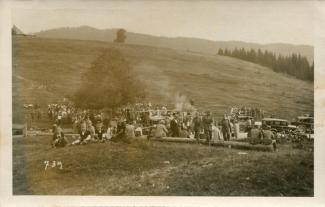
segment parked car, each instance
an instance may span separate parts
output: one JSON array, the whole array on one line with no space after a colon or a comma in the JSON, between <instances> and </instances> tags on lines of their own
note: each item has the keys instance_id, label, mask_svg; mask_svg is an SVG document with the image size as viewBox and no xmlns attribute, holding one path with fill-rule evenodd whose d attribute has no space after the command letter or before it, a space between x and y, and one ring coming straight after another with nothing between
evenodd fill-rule
<instances>
[{"instance_id":1,"label":"parked car","mask_svg":"<svg viewBox=\"0 0 325 207\"><path fill-rule=\"evenodd\" d=\"M297 126L297 128L299 131L311 134L315 133L314 132L314 117L313 117L309 115L306 115L302 116L298 116L295 121L292 122L293 125Z\"/></svg>"},{"instance_id":2,"label":"parked car","mask_svg":"<svg viewBox=\"0 0 325 207\"><path fill-rule=\"evenodd\" d=\"M289 124L288 120L283 119L271 118L266 118L262 119L262 128L266 128L264 127L269 126L272 128L270 129L274 129L278 131L279 132L280 132L284 131L288 129Z\"/></svg>"}]
</instances>

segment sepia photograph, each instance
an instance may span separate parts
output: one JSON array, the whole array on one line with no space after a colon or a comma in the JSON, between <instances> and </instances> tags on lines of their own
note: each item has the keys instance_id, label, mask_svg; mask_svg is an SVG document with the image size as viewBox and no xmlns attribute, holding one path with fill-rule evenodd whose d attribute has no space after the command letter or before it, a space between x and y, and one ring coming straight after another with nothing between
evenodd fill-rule
<instances>
[{"instance_id":1,"label":"sepia photograph","mask_svg":"<svg viewBox=\"0 0 325 207\"><path fill-rule=\"evenodd\" d=\"M83 196L189 196L218 197L222 196L287 197L314 197L314 22L315 6L314 1L81 1L47 1L25 1L25 5L17 3L11 10L11 22L12 70L11 74L12 110L12 195Z\"/></svg>"}]
</instances>

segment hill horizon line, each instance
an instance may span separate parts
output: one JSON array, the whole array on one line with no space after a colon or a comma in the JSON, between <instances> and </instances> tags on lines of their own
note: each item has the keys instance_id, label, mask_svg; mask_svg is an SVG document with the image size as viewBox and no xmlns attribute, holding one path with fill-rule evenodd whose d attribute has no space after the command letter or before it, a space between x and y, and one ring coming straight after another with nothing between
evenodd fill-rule
<instances>
[{"instance_id":1,"label":"hill horizon line","mask_svg":"<svg viewBox=\"0 0 325 207\"><path fill-rule=\"evenodd\" d=\"M268 44L250 43L242 41L216 41L204 39L187 37L171 37L157 36L131 32L127 32L126 37L126 43L129 44L143 45L163 48L167 48L185 51L198 52L204 54L216 55L220 49L227 49L231 50L244 48L246 50L250 50L252 49L256 51L261 50L262 52L267 51L274 53L275 55L290 56L295 54L307 57L310 66L314 61L314 46L298 45L283 43L274 43ZM88 26L80 26L78 27L63 27L47 30L43 30L32 34L36 36L46 38L84 40L92 40L108 42L113 42L116 38L116 31L121 28L107 29L98 29Z\"/></svg>"},{"instance_id":2,"label":"hill horizon line","mask_svg":"<svg viewBox=\"0 0 325 207\"><path fill-rule=\"evenodd\" d=\"M115 31L119 29L125 29L127 33L129 33L137 35L143 35L160 38L177 39L192 39L197 40L210 41L215 43L220 42L239 43L254 44L262 46L271 45L291 45L295 46L312 47L314 48L314 46L310 44L299 43L277 42L271 42L267 43L255 42L240 40L219 40L207 39L198 37L190 36L174 36L156 35L145 33L130 31L128 29L120 27L116 28L103 28L103 29L92 26L86 25L82 25L78 26L67 26L57 27L49 29L46 29L35 32L30 32L27 34L36 35L40 33L57 30L66 29L82 29L82 28L95 30L102 31Z\"/></svg>"}]
</instances>

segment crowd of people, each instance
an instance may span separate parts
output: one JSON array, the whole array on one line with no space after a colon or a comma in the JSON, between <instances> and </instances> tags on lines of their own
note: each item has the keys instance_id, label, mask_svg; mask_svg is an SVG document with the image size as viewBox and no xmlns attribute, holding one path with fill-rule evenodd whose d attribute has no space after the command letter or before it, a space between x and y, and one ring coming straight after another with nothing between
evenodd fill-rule
<instances>
[{"instance_id":1,"label":"crowd of people","mask_svg":"<svg viewBox=\"0 0 325 207\"><path fill-rule=\"evenodd\" d=\"M60 104L48 104L48 115L54 122L53 130L54 134L52 146L64 146L68 144L74 145L85 144L92 142L102 142L124 140L132 139L133 137L145 135L149 138L153 137L158 138L167 137L194 138L198 141L202 139L209 143L216 140L221 140L228 141L233 138L236 139L239 137L239 121L237 118L242 115L256 117L262 117L264 113L263 110L244 107L240 108L236 107L231 108L230 113L223 116L222 119L216 119L209 111L201 112L195 110L186 112L182 111L168 110L166 106L139 103L110 111L87 110L74 107L72 103L68 102ZM70 143L65 139L62 127L64 123L71 124L74 133L78 135L76 139ZM256 128L252 119L248 119L245 125L245 131L255 144L257 139L255 135ZM269 139L269 134L259 129L259 138L267 136Z\"/></svg>"},{"instance_id":2,"label":"crowd of people","mask_svg":"<svg viewBox=\"0 0 325 207\"><path fill-rule=\"evenodd\" d=\"M37 104L24 104L24 108L29 112L25 113L25 114L30 117L28 118L26 119L32 121L36 120L40 120L42 117L41 109L39 105Z\"/></svg>"},{"instance_id":3,"label":"crowd of people","mask_svg":"<svg viewBox=\"0 0 325 207\"><path fill-rule=\"evenodd\" d=\"M160 138L165 137L172 137L195 138L196 140L205 139L208 144L214 140L223 140L228 141L233 137L238 138L239 128L236 120L225 114L221 120L217 120L209 111L203 112L193 111L187 112L168 110L166 106L153 106L150 104L137 104L117 109L108 115L100 111L88 110L81 110L76 108L72 105L58 104L50 104L48 108L49 115L55 122L53 129L54 134L53 143L58 146L64 143L68 144L63 135L61 125L67 121L72 124L74 133L78 133L78 139L72 142L71 145L86 144L90 142L102 142L120 140L126 140L138 136L146 135L150 137Z\"/></svg>"},{"instance_id":4,"label":"crowd of people","mask_svg":"<svg viewBox=\"0 0 325 207\"><path fill-rule=\"evenodd\" d=\"M257 108L255 108L243 106L244 107L232 107L230 111L230 113L233 119L238 117L239 116L248 116L253 117L257 119L263 119L266 113L263 109Z\"/></svg>"}]
</instances>

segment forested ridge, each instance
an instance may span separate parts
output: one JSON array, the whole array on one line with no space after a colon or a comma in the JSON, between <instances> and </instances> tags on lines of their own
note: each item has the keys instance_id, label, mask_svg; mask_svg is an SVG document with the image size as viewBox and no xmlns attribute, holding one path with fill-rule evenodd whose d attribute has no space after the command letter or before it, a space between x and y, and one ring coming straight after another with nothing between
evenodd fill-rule
<instances>
[{"instance_id":1,"label":"forested ridge","mask_svg":"<svg viewBox=\"0 0 325 207\"><path fill-rule=\"evenodd\" d=\"M233 57L248 61L262 65L268 67L272 69L276 72L284 73L295 77L302 80L313 81L314 79L314 62L310 65L306 57L299 54L292 54L288 56L278 55L274 53L267 50L263 51L259 49L257 51L253 49L245 50L244 48L238 49L237 48L233 50L223 49L218 49L218 55L227 56Z\"/></svg>"}]
</instances>

